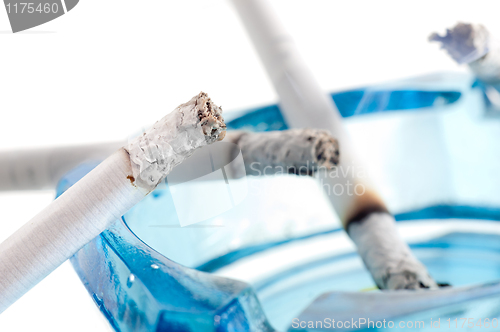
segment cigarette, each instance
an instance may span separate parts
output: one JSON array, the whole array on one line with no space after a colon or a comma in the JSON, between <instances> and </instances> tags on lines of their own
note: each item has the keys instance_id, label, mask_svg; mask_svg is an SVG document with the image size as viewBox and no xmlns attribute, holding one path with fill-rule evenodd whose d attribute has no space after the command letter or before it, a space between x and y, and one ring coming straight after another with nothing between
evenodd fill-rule
<instances>
[{"instance_id":1,"label":"cigarette","mask_svg":"<svg viewBox=\"0 0 500 332\"><path fill-rule=\"evenodd\" d=\"M314 129L292 129L292 130L257 133L245 132L229 132L226 140L238 145L242 152L244 162L247 175L267 175L279 173L299 174L304 175L311 175L321 168L330 169L337 165L339 161L339 153L338 142L327 131ZM235 177L241 177L241 174L235 174Z\"/></svg>"},{"instance_id":2,"label":"cigarette","mask_svg":"<svg viewBox=\"0 0 500 332\"><path fill-rule=\"evenodd\" d=\"M445 35L441 36L437 33L434 33L429 36L429 41L439 42L442 48L446 50L451 57L459 64L467 64L474 74L481 80L486 83L499 87L500 79L500 43L492 37L487 29L483 26L478 24L458 23L452 29L447 29Z\"/></svg>"},{"instance_id":3,"label":"cigarette","mask_svg":"<svg viewBox=\"0 0 500 332\"><path fill-rule=\"evenodd\" d=\"M316 128L325 130L333 134L338 141L341 157L337 168L347 170L354 168L358 170L363 167L346 130L342 123L342 119L332 100L325 94L302 58L292 39L267 1L263 0L231 0L235 7L280 98L280 108L288 125L295 128ZM358 171L350 172L341 172L335 176L329 176L327 171L319 171L318 177L324 188L334 188L338 186L345 188L350 186L364 188L354 195L350 195L346 189L339 195L333 190L326 190L330 202L340 218L345 229L349 230L349 223L359 221L373 221L388 213L386 206L369 180L365 178L361 178ZM404 248L404 242L394 231L386 236L391 237L391 241L400 244L393 249L383 248L389 251ZM417 271L419 275L427 272L422 265L423 271ZM390 286L395 283L388 282L384 284Z\"/></svg>"},{"instance_id":4,"label":"cigarette","mask_svg":"<svg viewBox=\"0 0 500 332\"><path fill-rule=\"evenodd\" d=\"M431 278L426 269L415 257L407 244L399 240L399 235L395 226L395 222L394 217L387 213L372 213L362 220L350 223L348 227L350 237L357 246L358 252L377 285L381 289L404 289L437 288L436 282Z\"/></svg>"},{"instance_id":5,"label":"cigarette","mask_svg":"<svg viewBox=\"0 0 500 332\"><path fill-rule=\"evenodd\" d=\"M84 145L17 150L0 152L0 191L27 190L48 190L56 188L57 183L67 172L81 164L87 162L100 162L108 157L117 150L127 144L127 140L114 142Z\"/></svg>"},{"instance_id":6,"label":"cigarette","mask_svg":"<svg viewBox=\"0 0 500 332\"><path fill-rule=\"evenodd\" d=\"M339 157L338 142L328 132L314 129L289 130L258 133L239 131L227 131L224 141L237 144L243 153L244 167L235 164L234 171L227 174L230 178L240 178L246 175L268 175L278 173L287 173L312 175L320 168L328 169L338 164ZM119 148L128 144L125 140L107 143L73 146L0 152L0 191L54 189L61 178L72 169L85 162L99 162L107 158ZM233 160L237 151L233 151L231 155L225 156L227 163ZM241 173L241 169L246 169L246 173Z\"/></svg>"},{"instance_id":7,"label":"cigarette","mask_svg":"<svg viewBox=\"0 0 500 332\"><path fill-rule=\"evenodd\" d=\"M280 108L288 125L294 128L317 128L333 134L338 141L340 151L342 155L338 167L347 169L351 168L362 167L348 134L342 122L341 116L330 98L324 93L304 61L290 36L267 1L259 0L232 0L241 19L280 98ZM331 187L338 185L345 185L348 181L352 184L358 184L366 188L366 194L357 196L337 195L329 195L331 202L345 227L350 222L351 218L362 212L365 208L373 210L387 211L382 201L378 196L375 189L364 179L357 177L356 172L346 172L345 176L337 177L325 177L320 180L326 183Z\"/></svg>"},{"instance_id":8,"label":"cigarette","mask_svg":"<svg viewBox=\"0 0 500 332\"><path fill-rule=\"evenodd\" d=\"M188 102L180 106L159 121L148 131L124 147L120 148L17 231L0 245L0 314L13 303L87 243L97 236L152 191L175 166L181 163L199 148L223 139L226 127L220 110L205 93L200 93Z\"/></svg>"}]
</instances>

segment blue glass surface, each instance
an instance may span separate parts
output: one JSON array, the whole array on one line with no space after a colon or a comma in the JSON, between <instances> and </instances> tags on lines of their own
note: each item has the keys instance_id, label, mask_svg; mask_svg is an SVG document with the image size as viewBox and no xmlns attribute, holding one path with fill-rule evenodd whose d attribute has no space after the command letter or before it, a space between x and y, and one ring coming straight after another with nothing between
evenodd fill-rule
<instances>
[{"instance_id":1,"label":"blue glass surface","mask_svg":"<svg viewBox=\"0 0 500 332\"><path fill-rule=\"evenodd\" d=\"M424 90L391 90L367 88L344 91L331 94L331 97L336 105L341 115L345 118L358 115L382 112L397 111L407 111L430 107L434 106L438 102L440 106L457 102L461 95L461 91L445 90L426 91ZM270 105L250 110L240 117L229 122L228 129L244 129L258 132L262 131L281 130L289 129L281 113L278 105Z\"/></svg>"},{"instance_id":2,"label":"blue glass surface","mask_svg":"<svg viewBox=\"0 0 500 332\"><path fill-rule=\"evenodd\" d=\"M264 309L273 324L279 329L284 330L301 311L306 309L316 298L328 292L342 293L347 292L358 292L363 289L370 289L373 285L369 275L365 270L355 252L350 252L310 261L301 265L296 265L262 281L254 286L261 298ZM454 232L425 241L411 244L413 251L420 260L428 267L429 271L438 282L452 284L457 291L466 286L486 284L500 280L500 266L499 235L475 233L471 232ZM321 311L323 317L337 318L356 317L363 311L363 297L350 310L346 303L340 303L325 305ZM475 299L471 293L460 302L451 297L449 302L443 301L439 306L441 311L445 306L459 305L469 306L468 300L483 298L490 300L493 296L500 300L500 293L497 286L496 291L491 293L478 295ZM430 300L427 306L413 308L413 313L428 311L433 308L433 304ZM430 317L455 317L456 312L442 311L440 315L436 314ZM369 312L360 317L375 319ZM475 316L487 314L480 310ZM390 316L391 310L386 309L386 313ZM286 287L279 287L285 283Z\"/></svg>"},{"instance_id":3,"label":"blue glass surface","mask_svg":"<svg viewBox=\"0 0 500 332\"><path fill-rule=\"evenodd\" d=\"M210 331L273 331L262 312L258 300L250 287L246 283L216 276L186 268L170 260L151 249L136 237L120 219L115 224L78 252L71 260L72 264L95 301L103 313L117 331ZM82 165L65 176L59 185L58 196L92 169L96 165Z\"/></svg>"},{"instance_id":4,"label":"blue glass surface","mask_svg":"<svg viewBox=\"0 0 500 332\"><path fill-rule=\"evenodd\" d=\"M319 222L317 227L309 227L307 221L288 216L284 228L277 223L270 238L267 234L270 228L258 228L265 223L238 211L223 218L230 221L223 229L204 223L180 229L168 185L159 188L74 256L71 262L97 304L117 331L258 331L287 330L292 322L317 296L330 291L357 291L374 286L373 282L352 247L326 249L322 256L291 263L278 270L275 263L299 250L310 250L315 243L341 243L346 236L332 221ZM491 282L500 279L499 232L493 234L500 216L500 204L496 180L485 182L500 163L491 153L498 125L483 117L484 101L471 88L470 76L450 77L445 75L429 79L419 79L335 93L332 97L356 139L373 126L397 129L385 142L386 148L374 147L387 154L389 164L393 155L410 163L390 166L380 165L377 178L383 178L387 184L382 191L399 221L411 226L417 220L432 220L433 224L461 219L484 223L484 230L453 230L435 234L412 242L412 247L437 280L458 286ZM259 131L288 129L277 104L251 110L228 122L228 129L243 129ZM58 190L59 195L96 165L82 165L61 180ZM460 129L469 135L479 133L467 142L450 140ZM254 276L246 283L228 278L223 275L240 276L246 280L246 271ZM459 147L471 150L482 158L463 157ZM290 177L283 181L297 181L299 188L310 188L307 179L297 180ZM267 262L256 270L252 261L267 257ZM484 164L482 176L471 172ZM425 317L434 313L415 308ZM284 179L262 179L260 184ZM462 304L483 303L480 298ZM448 315L451 311L445 311L435 314ZM403 185L411 190L399 191ZM264 201L269 198L259 193Z\"/></svg>"}]
</instances>

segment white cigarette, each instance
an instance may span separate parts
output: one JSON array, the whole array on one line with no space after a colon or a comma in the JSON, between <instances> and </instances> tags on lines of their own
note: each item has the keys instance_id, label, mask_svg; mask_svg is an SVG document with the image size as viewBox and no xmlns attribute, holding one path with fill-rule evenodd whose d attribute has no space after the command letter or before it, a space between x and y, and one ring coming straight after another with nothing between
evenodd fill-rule
<instances>
[{"instance_id":1,"label":"white cigarette","mask_svg":"<svg viewBox=\"0 0 500 332\"><path fill-rule=\"evenodd\" d=\"M292 127L299 128L307 127L323 129L333 134L338 140L341 156L338 168L346 170L356 169L352 172L337 172L335 176L328 176L328 172L319 172L319 177L324 188L335 188L339 186L345 189L350 186L364 189L353 195L348 193L348 190L343 190L341 194L336 194L334 190L327 191L331 203L347 230L350 223L376 219L379 213L388 213L385 205L367 178L361 178L358 171L363 167L356 154L348 134L342 123L342 119L331 98L324 93L299 53L291 37L281 24L279 19L270 6L268 1L262 0L232 0L245 27L280 98L280 108L287 123ZM386 235L381 235L381 240L388 236L392 237L391 241L400 244L395 249L404 247L404 243L396 232L391 232ZM393 221L391 228L396 228ZM361 244L355 241L357 245Z\"/></svg>"},{"instance_id":2,"label":"white cigarette","mask_svg":"<svg viewBox=\"0 0 500 332\"><path fill-rule=\"evenodd\" d=\"M235 173L226 174L238 178L247 175L265 175L281 172L287 169L289 173L306 174L312 174L321 167L330 168L338 163L339 153L337 141L325 131L311 129L289 130L257 133L240 131L226 131L225 141L237 144L242 151L247 173L241 174L239 166ZM85 162L99 162L108 157L119 148L129 144L125 141L97 144L37 149L30 149L0 152L0 191L54 189L62 176L77 166ZM234 159L233 155L226 157L228 163Z\"/></svg>"},{"instance_id":3,"label":"white cigarette","mask_svg":"<svg viewBox=\"0 0 500 332\"><path fill-rule=\"evenodd\" d=\"M338 141L341 157L338 167L347 169L363 167L357 157L340 115L331 98L324 93L299 53L292 39L267 1L261 0L232 0L235 6L271 80L280 98L280 108L288 125L295 128L316 128L326 130L332 134ZM345 177L325 177L320 180L332 188L337 185L346 186L348 181L353 185L360 184L366 189L364 195L330 195L330 200L344 225L366 208L373 210L386 211L385 206L375 190L367 180L357 177L357 172L345 172Z\"/></svg>"},{"instance_id":4,"label":"white cigarette","mask_svg":"<svg viewBox=\"0 0 500 332\"><path fill-rule=\"evenodd\" d=\"M198 148L222 139L225 134L225 127L220 108L213 104L205 93L200 93L187 103L181 105L154 125L150 130L110 156L0 245L0 314L52 271L99 234L152 191L171 169L187 158Z\"/></svg>"},{"instance_id":5,"label":"white cigarette","mask_svg":"<svg viewBox=\"0 0 500 332\"><path fill-rule=\"evenodd\" d=\"M121 147L126 145L128 141L120 141L116 142L71 146L5 151L0 152L0 191L23 190L35 190L54 189L62 176L75 167L85 162L99 162L105 159Z\"/></svg>"}]
</instances>

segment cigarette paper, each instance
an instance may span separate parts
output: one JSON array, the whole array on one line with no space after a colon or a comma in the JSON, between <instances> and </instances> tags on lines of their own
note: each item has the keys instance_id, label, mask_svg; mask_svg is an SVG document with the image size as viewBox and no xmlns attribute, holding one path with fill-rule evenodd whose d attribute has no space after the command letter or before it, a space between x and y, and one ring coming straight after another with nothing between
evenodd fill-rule
<instances>
[{"instance_id":1,"label":"cigarette paper","mask_svg":"<svg viewBox=\"0 0 500 332\"><path fill-rule=\"evenodd\" d=\"M346 130L342 123L342 119L332 100L325 94L302 58L292 39L267 1L263 0L232 0L235 7L245 27L280 98L280 107L286 121L291 127L300 128L317 128L329 131L338 141L341 156L338 168L345 171L353 168L357 170L364 167L357 154ZM342 176L329 176L329 172L320 170L318 177L346 230L351 222L366 220L366 224L387 214L386 206L369 180L358 176L358 171L342 173ZM405 245L402 239L395 232L391 232L386 235L391 242L399 244L393 248L387 247L381 247L379 262L383 265L385 261L384 257L389 257L392 251L402 250ZM339 186L344 189L350 186L364 188L360 192L354 195L350 195L348 190L342 190L341 195L330 189ZM365 237L360 237L358 245L371 236L368 232ZM394 283L383 283L383 287L393 287ZM419 276L427 273L424 266ZM376 244L372 242L367 242L367 248ZM387 268L391 267L391 262L387 260ZM364 232L366 228L361 228L360 233ZM373 274L377 270L371 269ZM404 256L406 252L399 253ZM373 275L376 280L378 275Z\"/></svg>"},{"instance_id":2,"label":"cigarette paper","mask_svg":"<svg viewBox=\"0 0 500 332\"><path fill-rule=\"evenodd\" d=\"M181 105L154 125L150 130L123 148L119 149L33 218L0 245L0 314L13 303L87 243L107 228L114 221L120 217L152 191L171 169L190 156L196 149L222 139L225 133L225 125L221 115L221 109L215 105L205 93L200 93L187 103Z\"/></svg>"}]
</instances>

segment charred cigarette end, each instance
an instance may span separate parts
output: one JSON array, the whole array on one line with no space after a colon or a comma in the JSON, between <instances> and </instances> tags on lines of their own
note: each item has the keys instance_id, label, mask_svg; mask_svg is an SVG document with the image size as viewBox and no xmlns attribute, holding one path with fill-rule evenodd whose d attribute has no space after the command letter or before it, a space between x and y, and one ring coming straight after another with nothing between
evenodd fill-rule
<instances>
[{"instance_id":1,"label":"charred cigarette end","mask_svg":"<svg viewBox=\"0 0 500 332\"><path fill-rule=\"evenodd\" d=\"M211 143L222 140L225 136L226 126L222 117L222 109L214 104L205 92L201 92L186 103L182 104L159 121L149 130L129 143L125 150L129 153L134 180L132 184L152 191L175 166L181 163L197 149Z\"/></svg>"},{"instance_id":2,"label":"charred cigarette end","mask_svg":"<svg viewBox=\"0 0 500 332\"><path fill-rule=\"evenodd\" d=\"M313 131L315 135L311 135L308 140L315 140L315 152L314 154L316 157L315 163L320 167L331 168L339 164L339 155L340 157L338 141L335 139L326 131L315 130Z\"/></svg>"},{"instance_id":3,"label":"charred cigarette end","mask_svg":"<svg viewBox=\"0 0 500 332\"><path fill-rule=\"evenodd\" d=\"M202 92L196 97L196 103L197 113L201 126L206 137L207 142L211 143L213 142L222 140L225 136L226 130L226 125L222 116L222 109L218 106L213 103L206 93Z\"/></svg>"},{"instance_id":4,"label":"charred cigarette end","mask_svg":"<svg viewBox=\"0 0 500 332\"><path fill-rule=\"evenodd\" d=\"M453 59L460 64L465 63L470 63L479 59L486 55L489 50L489 33L484 26L463 23L459 23L451 29L446 29L446 33L443 37L436 33L429 36L429 41L439 42L442 48L446 50Z\"/></svg>"},{"instance_id":5,"label":"charred cigarette end","mask_svg":"<svg viewBox=\"0 0 500 332\"><path fill-rule=\"evenodd\" d=\"M238 145L242 151L247 174L252 175L267 175L275 173L284 173L304 175L311 175L320 168L325 168L330 169L338 164L339 160L339 148L337 140L332 137L327 131L312 129L295 129L291 130L258 133L242 132L231 132L230 137L230 141Z\"/></svg>"},{"instance_id":6,"label":"charred cigarette end","mask_svg":"<svg viewBox=\"0 0 500 332\"><path fill-rule=\"evenodd\" d=\"M353 203L353 207L346 215L343 221L344 227L348 233L349 231L349 226L353 223L360 222L366 219L370 215L376 213L389 213L385 205L382 200L375 192L367 190L363 195L357 196Z\"/></svg>"}]
</instances>

